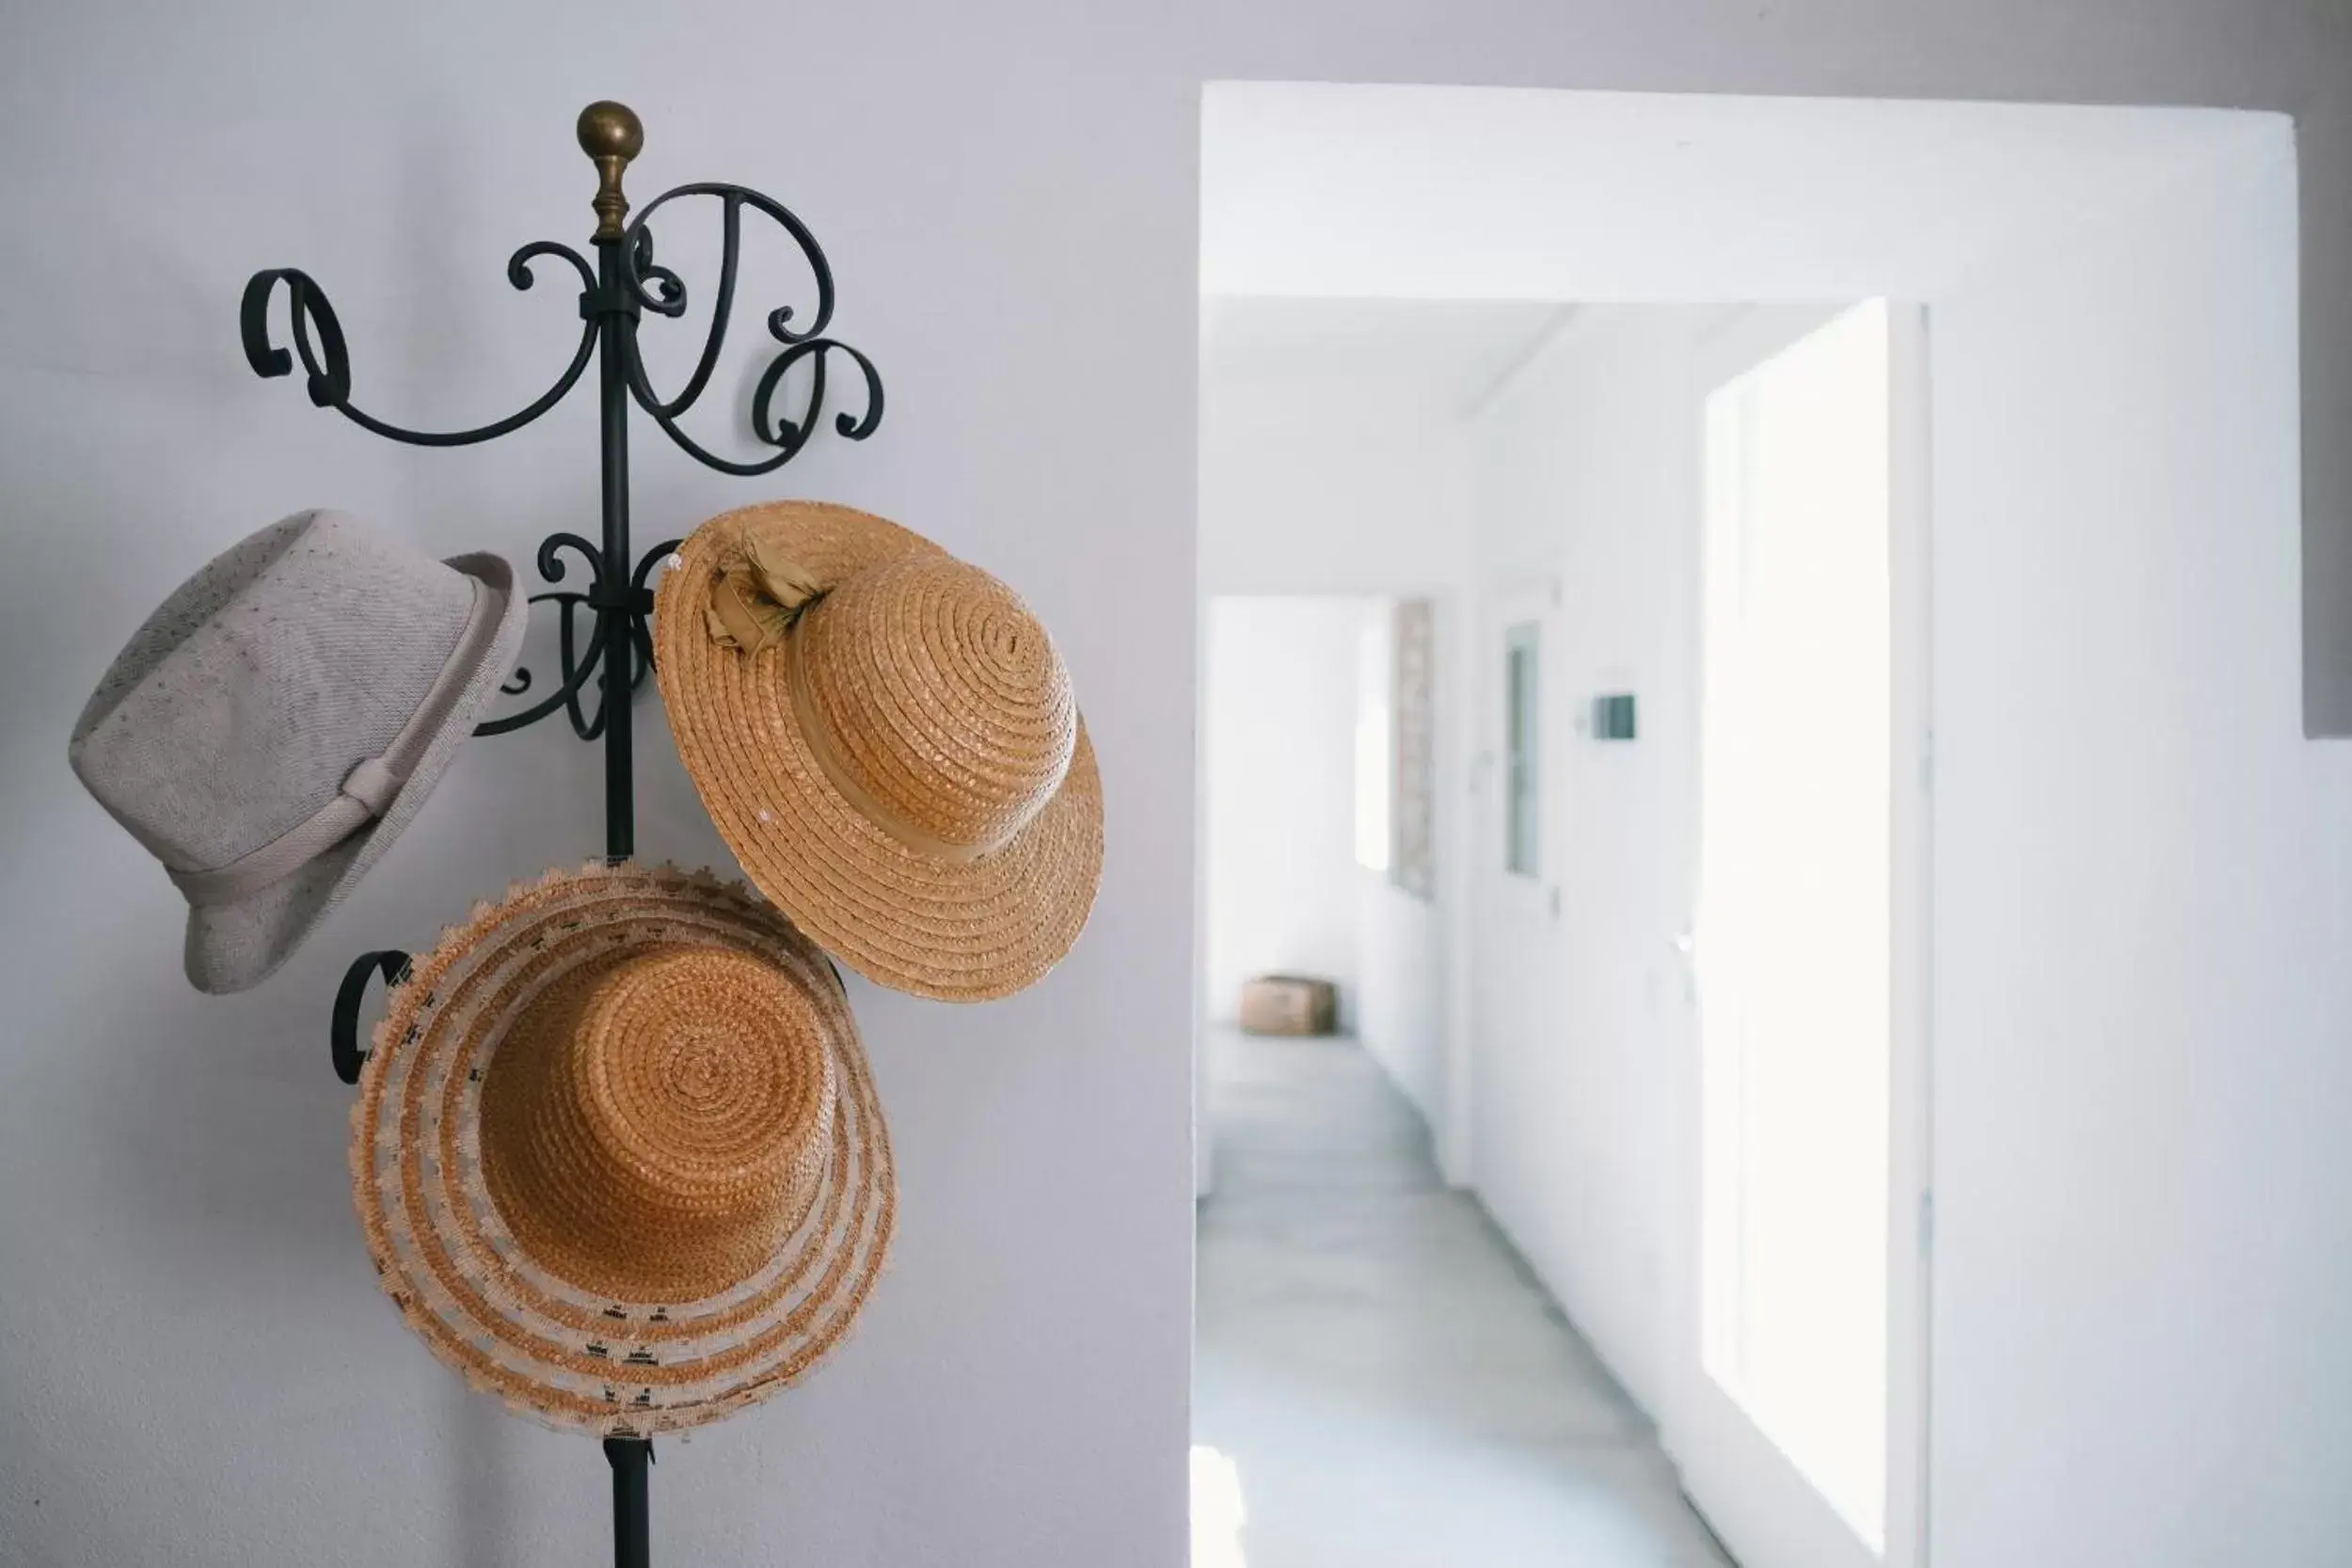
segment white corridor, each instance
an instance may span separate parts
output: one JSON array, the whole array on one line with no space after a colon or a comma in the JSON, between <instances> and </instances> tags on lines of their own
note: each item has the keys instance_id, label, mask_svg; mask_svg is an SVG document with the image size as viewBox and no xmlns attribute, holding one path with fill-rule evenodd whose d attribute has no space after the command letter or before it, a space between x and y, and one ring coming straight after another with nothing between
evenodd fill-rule
<instances>
[{"instance_id":1,"label":"white corridor","mask_svg":"<svg viewBox=\"0 0 2352 1568\"><path fill-rule=\"evenodd\" d=\"M1651 1430L1469 1195L1442 1185L1421 1122L1380 1069L1352 1040L1258 1038L1222 1030L1210 1038L1216 1188L1199 1214L1195 1568L1694 1568L1726 1562L1683 1500Z\"/></svg>"}]
</instances>

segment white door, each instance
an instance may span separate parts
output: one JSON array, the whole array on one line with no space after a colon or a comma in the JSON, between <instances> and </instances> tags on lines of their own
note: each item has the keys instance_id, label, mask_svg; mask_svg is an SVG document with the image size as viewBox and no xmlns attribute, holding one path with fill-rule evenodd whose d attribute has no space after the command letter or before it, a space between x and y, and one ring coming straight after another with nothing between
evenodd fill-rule
<instances>
[{"instance_id":1,"label":"white door","mask_svg":"<svg viewBox=\"0 0 2352 1568\"><path fill-rule=\"evenodd\" d=\"M1475 1030L1484 1043L1477 1053L1473 1105L1568 1102L1567 1060L1559 1044L1565 1033L1559 892L1565 689L1563 673L1559 580L1555 573L1542 569L1485 594L1478 653L1479 750L1472 854L1478 908ZM1503 1141L1475 1140L1482 1160L1509 1160L1513 1151Z\"/></svg>"},{"instance_id":2,"label":"white door","mask_svg":"<svg viewBox=\"0 0 2352 1568\"><path fill-rule=\"evenodd\" d=\"M1839 312L1756 310L1702 354L1703 481L1698 851L1692 952L1696 1053L1683 1318L1668 1436L1690 1496L1744 1568L1916 1568L1924 1456L1927 869L1924 331L1919 312L1875 300Z\"/></svg>"}]
</instances>

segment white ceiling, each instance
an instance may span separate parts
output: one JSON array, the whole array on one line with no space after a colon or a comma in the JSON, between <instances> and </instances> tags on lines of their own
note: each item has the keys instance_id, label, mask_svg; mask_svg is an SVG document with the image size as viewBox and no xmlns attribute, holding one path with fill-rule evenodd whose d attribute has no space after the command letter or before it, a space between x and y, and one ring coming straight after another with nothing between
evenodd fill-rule
<instances>
[{"instance_id":1,"label":"white ceiling","mask_svg":"<svg viewBox=\"0 0 2352 1568\"><path fill-rule=\"evenodd\" d=\"M1315 406L1327 420L1344 407L1377 412L1382 420L1401 422L1458 417L1522 360L1567 312L1554 304L1497 301L1218 297L1202 300L1200 383L1225 413L1246 416L1287 404Z\"/></svg>"},{"instance_id":2,"label":"white ceiling","mask_svg":"<svg viewBox=\"0 0 2352 1568\"><path fill-rule=\"evenodd\" d=\"M2255 135L2280 135L2285 117L2233 111L1267 83L1213 83L1204 97L1200 278L1204 294L1455 300L1704 301L1933 294L2010 235L2062 230L2072 214L2160 182L2182 164Z\"/></svg>"}]
</instances>

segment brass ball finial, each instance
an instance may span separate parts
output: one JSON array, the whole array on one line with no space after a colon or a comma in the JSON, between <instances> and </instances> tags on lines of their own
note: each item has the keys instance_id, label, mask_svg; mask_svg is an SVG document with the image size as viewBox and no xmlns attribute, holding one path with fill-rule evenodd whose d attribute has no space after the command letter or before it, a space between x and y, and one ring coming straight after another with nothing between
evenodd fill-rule
<instances>
[{"instance_id":1,"label":"brass ball finial","mask_svg":"<svg viewBox=\"0 0 2352 1568\"><path fill-rule=\"evenodd\" d=\"M629 205L622 190L622 177L628 164L642 150L644 136L642 124L634 111L613 101L597 101L583 108L577 121L577 137L581 150L592 159L599 174L599 187L592 205L599 217L594 238L598 241L616 240L624 233L624 219Z\"/></svg>"}]
</instances>

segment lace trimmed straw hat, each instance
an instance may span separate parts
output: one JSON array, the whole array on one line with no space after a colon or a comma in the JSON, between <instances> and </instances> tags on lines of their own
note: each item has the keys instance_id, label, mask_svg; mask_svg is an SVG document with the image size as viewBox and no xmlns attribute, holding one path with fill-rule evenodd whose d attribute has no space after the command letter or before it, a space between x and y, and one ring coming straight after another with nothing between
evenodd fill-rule
<instances>
[{"instance_id":1,"label":"lace trimmed straw hat","mask_svg":"<svg viewBox=\"0 0 2352 1568\"><path fill-rule=\"evenodd\" d=\"M978 1001L1016 992L1041 977L1073 944L1090 911L1104 856L1101 781L1066 668L1045 630L1007 586L902 527L843 506L789 500L723 514L694 531L659 590L654 632L658 678L678 752L720 832L754 883L829 951L880 984L940 1000Z\"/></svg>"},{"instance_id":2,"label":"lace trimmed straw hat","mask_svg":"<svg viewBox=\"0 0 2352 1568\"><path fill-rule=\"evenodd\" d=\"M159 861L190 906L183 966L196 988L215 994L249 989L277 970L409 825L509 673L521 646L527 607L503 559L478 553L437 561L344 514L318 510L296 515L252 534L188 578L142 626L116 659L73 727L69 760L91 794Z\"/></svg>"},{"instance_id":3,"label":"lace trimmed straw hat","mask_svg":"<svg viewBox=\"0 0 2352 1568\"><path fill-rule=\"evenodd\" d=\"M637 1437L707 1423L771 1395L817 1362L850 1328L880 1271L893 1228L896 1191L888 1138L863 1048L836 975L820 951L740 885L672 869L595 865L520 886L446 932L391 996L363 1070L350 1151L356 1205L383 1288L437 1356L516 1410L560 1428Z\"/></svg>"}]
</instances>

